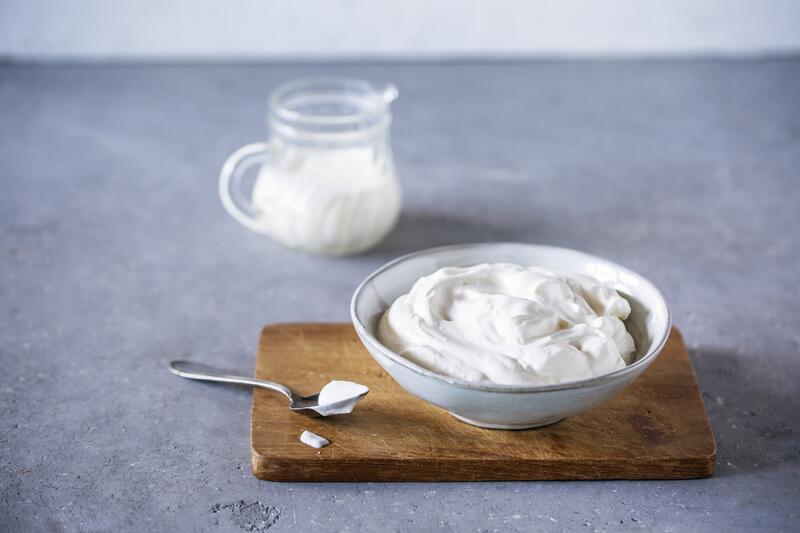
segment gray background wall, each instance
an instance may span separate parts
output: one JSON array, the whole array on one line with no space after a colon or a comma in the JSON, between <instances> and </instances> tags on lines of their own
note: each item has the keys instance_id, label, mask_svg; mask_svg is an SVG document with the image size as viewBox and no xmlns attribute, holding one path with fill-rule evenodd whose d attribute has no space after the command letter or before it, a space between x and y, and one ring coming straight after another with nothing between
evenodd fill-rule
<instances>
[{"instance_id":1,"label":"gray background wall","mask_svg":"<svg viewBox=\"0 0 800 533\"><path fill-rule=\"evenodd\" d=\"M278 0L256 1L234 0L78 0L61 2L54 0L0 0L0 57L15 60L88 59L92 60L161 59L300 58L411 57L622 56L754 55L800 51L800 0L608 0L601 2L570 0L544 1L504 0L407 0L392 2L361 0Z\"/></svg>"}]
</instances>

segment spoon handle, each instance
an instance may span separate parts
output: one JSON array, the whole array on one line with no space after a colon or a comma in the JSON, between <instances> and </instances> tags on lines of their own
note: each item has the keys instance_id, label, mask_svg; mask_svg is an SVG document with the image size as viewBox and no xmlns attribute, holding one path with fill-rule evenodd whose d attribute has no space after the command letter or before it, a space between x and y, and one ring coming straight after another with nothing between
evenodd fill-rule
<instances>
[{"instance_id":1,"label":"spoon handle","mask_svg":"<svg viewBox=\"0 0 800 533\"><path fill-rule=\"evenodd\" d=\"M250 377L233 375L223 370L203 364L182 360L176 360L169 363L169 370L178 376L190 379L248 385L267 389L279 392L285 396L291 401L294 401L299 395L284 385L266 380L263 380Z\"/></svg>"}]
</instances>

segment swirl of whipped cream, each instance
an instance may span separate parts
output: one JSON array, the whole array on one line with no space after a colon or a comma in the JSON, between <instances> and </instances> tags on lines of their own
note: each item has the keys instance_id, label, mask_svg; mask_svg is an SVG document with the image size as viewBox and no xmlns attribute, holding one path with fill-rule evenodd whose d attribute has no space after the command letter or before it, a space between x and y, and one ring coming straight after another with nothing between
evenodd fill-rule
<instances>
[{"instance_id":1,"label":"swirl of whipped cream","mask_svg":"<svg viewBox=\"0 0 800 533\"><path fill-rule=\"evenodd\" d=\"M630 305L616 290L590 276L558 273L544 269L503 263L465 267L446 267L419 279L408 294L400 296L383 315L378 325L378 337L385 346L420 366L439 374L467 381L515 385L538 385L559 383L589 378L623 368L632 361L635 349L634 342L622 321L630 315Z\"/></svg>"}]
</instances>

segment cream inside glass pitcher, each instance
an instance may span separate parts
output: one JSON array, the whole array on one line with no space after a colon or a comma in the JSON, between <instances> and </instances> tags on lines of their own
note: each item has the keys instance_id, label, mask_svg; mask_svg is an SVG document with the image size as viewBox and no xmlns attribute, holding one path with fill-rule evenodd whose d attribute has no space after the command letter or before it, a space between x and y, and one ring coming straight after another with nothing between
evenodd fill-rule
<instances>
[{"instance_id":1,"label":"cream inside glass pitcher","mask_svg":"<svg viewBox=\"0 0 800 533\"><path fill-rule=\"evenodd\" d=\"M398 97L397 89L392 85L379 88L369 82L344 78L309 78L286 83L277 88L270 97L268 114L269 142L247 145L234 152L225 163L220 174L219 191L223 205L230 215L249 229L272 237L288 247L325 255L349 255L364 251L380 243L396 223L401 207L401 189L395 171L389 137L391 118L390 104ZM242 190L244 173L255 164L261 166L250 195Z\"/></svg>"}]
</instances>

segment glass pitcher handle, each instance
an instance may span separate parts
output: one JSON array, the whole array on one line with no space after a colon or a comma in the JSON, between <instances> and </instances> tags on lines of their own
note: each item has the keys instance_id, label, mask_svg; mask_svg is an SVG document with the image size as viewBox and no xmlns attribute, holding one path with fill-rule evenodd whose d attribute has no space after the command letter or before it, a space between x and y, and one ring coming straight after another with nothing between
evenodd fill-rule
<instances>
[{"instance_id":1,"label":"glass pitcher handle","mask_svg":"<svg viewBox=\"0 0 800 533\"><path fill-rule=\"evenodd\" d=\"M266 225L257 216L263 212L242 192L242 179L248 169L257 164L261 166L269 157L269 147L267 143L253 143L242 147L235 151L225 162L220 173L219 182L219 195L225 209L234 219L249 229L258 233L267 234Z\"/></svg>"}]
</instances>

